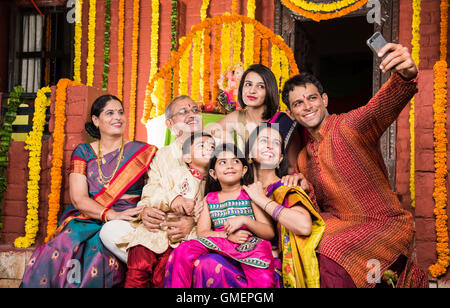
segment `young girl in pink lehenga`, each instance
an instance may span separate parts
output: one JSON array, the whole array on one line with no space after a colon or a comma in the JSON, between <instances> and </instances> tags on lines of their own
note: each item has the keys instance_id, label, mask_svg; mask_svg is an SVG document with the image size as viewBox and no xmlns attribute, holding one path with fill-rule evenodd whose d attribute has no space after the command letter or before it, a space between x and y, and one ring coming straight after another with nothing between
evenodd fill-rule
<instances>
[{"instance_id":1,"label":"young girl in pink lehenga","mask_svg":"<svg viewBox=\"0 0 450 308\"><path fill-rule=\"evenodd\" d=\"M193 270L199 257L210 252L217 252L240 263L247 280L249 288L269 288L275 286L274 269L274 262L270 240L275 236L275 230L269 217L258 207L253 204L242 185L247 185L253 183L253 174L247 162L242 154L233 144L226 144L217 147L209 165L209 174L206 185L206 196L203 202L203 208L198 221L197 234L199 238L182 243L172 253L168 263L173 263L172 276L166 287L181 288L191 287L193 280Z\"/></svg>"}]
</instances>

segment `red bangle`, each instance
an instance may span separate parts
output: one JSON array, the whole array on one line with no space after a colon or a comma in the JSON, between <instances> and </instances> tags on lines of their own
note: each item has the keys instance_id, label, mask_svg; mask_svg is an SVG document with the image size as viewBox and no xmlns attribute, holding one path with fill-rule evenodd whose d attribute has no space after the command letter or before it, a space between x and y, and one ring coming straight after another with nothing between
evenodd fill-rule
<instances>
[{"instance_id":1,"label":"red bangle","mask_svg":"<svg viewBox=\"0 0 450 308\"><path fill-rule=\"evenodd\" d=\"M105 222L106 224L107 220L106 215L107 213L110 209L111 208L105 208L102 212L101 217L101 221Z\"/></svg>"}]
</instances>

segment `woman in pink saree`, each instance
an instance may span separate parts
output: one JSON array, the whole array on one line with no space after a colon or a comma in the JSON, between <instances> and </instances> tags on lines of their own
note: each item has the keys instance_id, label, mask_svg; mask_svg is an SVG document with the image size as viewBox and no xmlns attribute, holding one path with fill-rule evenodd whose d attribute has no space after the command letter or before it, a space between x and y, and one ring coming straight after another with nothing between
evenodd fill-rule
<instances>
[{"instance_id":1,"label":"woman in pink saree","mask_svg":"<svg viewBox=\"0 0 450 308\"><path fill-rule=\"evenodd\" d=\"M191 287L193 283L193 272L199 257L213 251L238 262L248 283L248 287L259 288L269 288L275 286L274 262L270 240L275 236L275 231L269 217L259 208L253 204L243 187L252 182L252 171L242 154L233 144L226 144L217 147L209 166L209 174L206 186L206 196L197 226L198 239L184 242L174 250L169 258L169 262L172 269L171 278L165 286L170 287Z\"/></svg>"}]
</instances>

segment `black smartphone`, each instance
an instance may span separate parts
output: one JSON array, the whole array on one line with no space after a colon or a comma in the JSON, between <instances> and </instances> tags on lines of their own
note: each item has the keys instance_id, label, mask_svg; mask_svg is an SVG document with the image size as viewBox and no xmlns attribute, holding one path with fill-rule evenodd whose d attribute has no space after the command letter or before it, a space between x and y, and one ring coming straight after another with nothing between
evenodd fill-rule
<instances>
[{"instance_id":1,"label":"black smartphone","mask_svg":"<svg viewBox=\"0 0 450 308\"><path fill-rule=\"evenodd\" d=\"M372 51L378 56L378 53L382 48L384 46L388 43L387 42L384 38L380 32L376 32L367 40L367 44ZM384 58L388 53L387 53L382 57Z\"/></svg>"}]
</instances>

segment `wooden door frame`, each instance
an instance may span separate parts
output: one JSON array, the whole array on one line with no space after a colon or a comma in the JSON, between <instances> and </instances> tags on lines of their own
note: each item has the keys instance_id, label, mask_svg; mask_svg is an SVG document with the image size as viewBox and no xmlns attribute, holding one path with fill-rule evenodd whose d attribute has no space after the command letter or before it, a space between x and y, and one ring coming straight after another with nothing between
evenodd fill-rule
<instances>
[{"instance_id":1,"label":"wooden door frame","mask_svg":"<svg viewBox=\"0 0 450 308\"><path fill-rule=\"evenodd\" d=\"M295 26L296 21L309 21L311 20L294 12L285 7L280 0L274 0L274 33L281 35L289 47L295 52L296 43ZM374 32L379 31L383 34L387 41L398 42L399 26L399 0L379 0L381 4L381 15L383 20L381 25L374 24ZM385 132L380 140L380 147L388 172L388 176L391 188L395 191L396 163L396 120ZM373 61L373 82L372 86L373 96L389 78L391 74L383 74L379 68L380 60L374 56ZM360 16L366 16L370 9L365 4L363 7L341 18Z\"/></svg>"}]
</instances>

